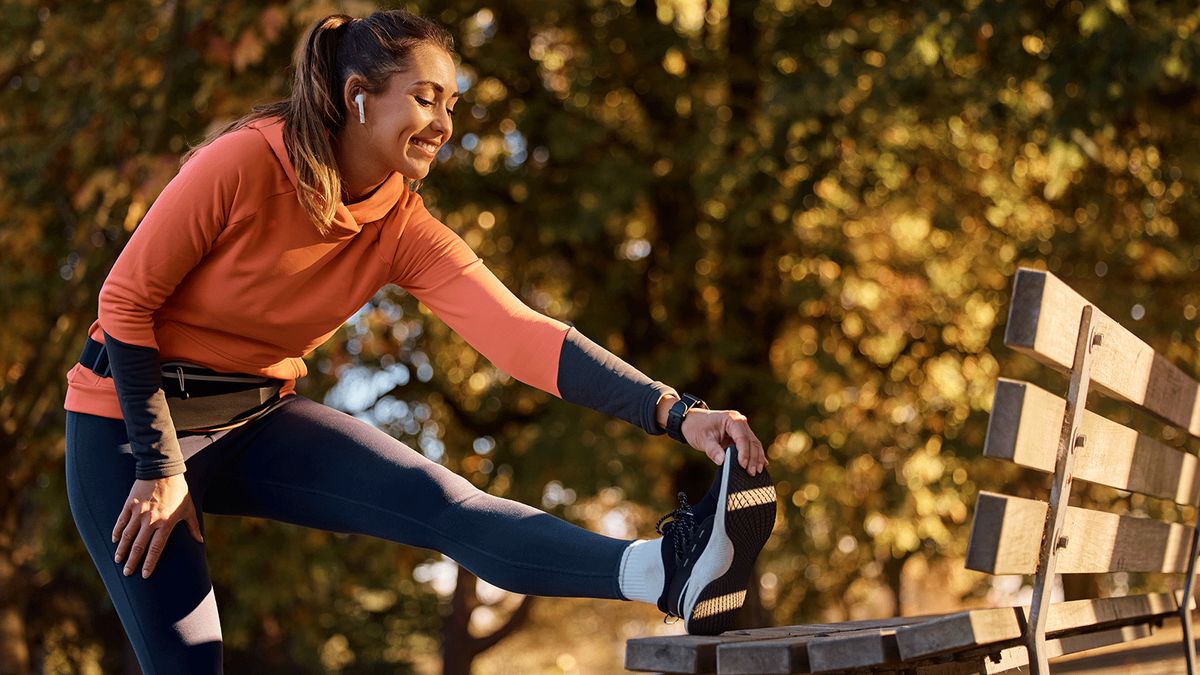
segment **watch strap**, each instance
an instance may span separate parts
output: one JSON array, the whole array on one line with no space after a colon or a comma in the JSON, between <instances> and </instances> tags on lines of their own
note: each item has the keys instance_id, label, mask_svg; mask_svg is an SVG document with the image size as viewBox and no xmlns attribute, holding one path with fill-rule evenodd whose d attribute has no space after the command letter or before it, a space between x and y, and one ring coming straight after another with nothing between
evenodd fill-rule
<instances>
[{"instance_id":1,"label":"watch strap","mask_svg":"<svg viewBox=\"0 0 1200 675\"><path fill-rule=\"evenodd\" d=\"M674 403L668 413L666 430L669 437L682 443L687 443L682 431L682 424L688 413L694 408L708 409L707 404L698 397L686 393L682 393L679 400Z\"/></svg>"}]
</instances>

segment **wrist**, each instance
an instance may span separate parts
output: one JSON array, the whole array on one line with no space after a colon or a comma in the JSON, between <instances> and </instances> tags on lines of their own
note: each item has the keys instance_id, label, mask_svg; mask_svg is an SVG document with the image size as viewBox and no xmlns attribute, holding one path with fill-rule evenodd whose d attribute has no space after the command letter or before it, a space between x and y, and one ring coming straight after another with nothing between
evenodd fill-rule
<instances>
[{"instance_id":1,"label":"wrist","mask_svg":"<svg viewBox=\"0 0 1200 675\"><path fill-rule=\"evenodd\" d=\"M689 444L682 431L682 426L689 413L696 408L707 409L707 404L701 399L691 394L683 393L671 406L668 412L666 427L666 432L669 437L682 443Z\"/></svg>"},{"instance_id":2,"label":"wrist","mask_svg":"<svg viewBox=\"0 0 1200 675\"><path fill-rule=\"evenodd\" d=\"M677 395L668 393L663 395L658 401L656 409L656 421L660 429L665 430L667 426L668 416L670 409L675 402L681 400Z\"/></svg>"}]
</instances>

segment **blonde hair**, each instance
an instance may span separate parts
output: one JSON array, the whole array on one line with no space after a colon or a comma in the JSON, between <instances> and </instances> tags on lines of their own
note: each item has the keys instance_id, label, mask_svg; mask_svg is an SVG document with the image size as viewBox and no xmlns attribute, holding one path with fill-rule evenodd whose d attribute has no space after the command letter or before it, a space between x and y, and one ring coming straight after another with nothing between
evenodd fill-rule
<instances>
[{"instance_id":1,"label":"blonde hair","mask_svg":"<svg viewBox=\"0 0 1200 675\"><path fill-rule=\"evenodd\" d=\"M183 162L221 135L244 128L255 121L280 116L285 122L283 140L296 172L299 200L322 235L328 234L342 196L342 183L333 148L333 139L345 124L347 116L342 94L346 80L355 73L365 79L363 88L370 93L382 92L390 75L407 69L412 49L423 44L434 44L453 54L453 38L444 28L431 21L402 10L379 11L360 19L341 14L327 16L311 26L300 41L293 60L294 73L292 91L287 99L254 107L248 114L212 133L183 156Z\"/></svg>"}]
</instances>

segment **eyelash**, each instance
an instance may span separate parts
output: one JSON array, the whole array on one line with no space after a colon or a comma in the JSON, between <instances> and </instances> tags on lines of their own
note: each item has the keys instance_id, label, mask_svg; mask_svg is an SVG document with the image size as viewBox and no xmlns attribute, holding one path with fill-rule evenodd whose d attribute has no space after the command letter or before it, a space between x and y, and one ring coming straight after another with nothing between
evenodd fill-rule
<instances>
[{"instance_id":1,"label":"eyelash","mask_svg":"<svg viewBox=\"0 0 1200 675\"><path fill-rule=\"evenodd\" d=\"M415 100L421 105L425 107L429 107L433 105L433 102L420 97L414 96ZM453 118L454 113L454 109L446 108L447 113Z\"/></svg>"}]
</instances>

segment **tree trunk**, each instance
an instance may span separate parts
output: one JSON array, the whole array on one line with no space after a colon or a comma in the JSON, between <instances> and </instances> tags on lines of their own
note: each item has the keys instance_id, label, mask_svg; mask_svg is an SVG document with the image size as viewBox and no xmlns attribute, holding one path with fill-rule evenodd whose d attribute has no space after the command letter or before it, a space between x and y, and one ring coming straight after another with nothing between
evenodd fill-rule
<instances>
[{"instance_id":1,"label":"tree trunk","mask_svg":"<svg viewBox=\"0 0 1200 675\"><path fill-rule=\"evenodd\" d=\"M894 613L899 616L903 616L905 609L903 605L903 567L911 554L906 554L898 558L890 556L883 561L883 579L885 584L891 591L895 599Z\"/></svg>"},{"instance_id":2,"label":"tree trunk","mask_svg":"<svg viewBox=\"0 0 1200 675\"><path fill-rule=\"evenodd\" d=\"M477 577L459 565L456 586L450 602L450 611L443 617L442 634L443 675L469 675L473 661L476 657L497 644L516 630L528 619L533 603L533 596L526 596L505 623L487 636L473 637L469 630L471 613L481 604L476 594Z\"/></svg>"},{"instance_id":3,"label":"tree trunk","mask_svg":"<svg viewBox=\"0 0 1200 675\"><path fill-rule=\"evenodd\" d=\"M30 672L30 657L26 637L23 603L19 595L19 589L27 587L19 577L19 568L11 559L12 549L6 546L0 553L0 675L23 675Z\"/></svg>"},{"instance_id":4,"label":"tree trunk","mask_svg":"<svg viewBox=\"0 0 1200 675\"><path fill-rule=\"evenodd\" d=\"M474 655L470 653L470 644L469 623L471 614L478 603L475 593L476 585L476 577L459 565L456 585L450 601L450 611L442 620L442 637L443 675L469 675Z\"/></svg>"}]
</instances>

